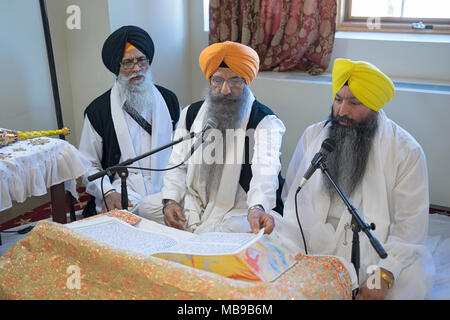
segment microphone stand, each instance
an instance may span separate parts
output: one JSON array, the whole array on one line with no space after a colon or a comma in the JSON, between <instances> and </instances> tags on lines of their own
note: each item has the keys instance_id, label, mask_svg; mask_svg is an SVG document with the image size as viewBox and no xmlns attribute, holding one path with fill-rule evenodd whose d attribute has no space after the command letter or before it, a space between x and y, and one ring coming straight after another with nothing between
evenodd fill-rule
<instances>
[{"instance_id":1,"label":"microphone stand","mask_svg":"<svg viewBox=\"0 0 450 320\"><path fill-rule=\"evenodd\" d=\"M120 163L114 166L109 167L92 175L88 177L88 181L92 181L102 177L106 175L110 176L114 174L114 173L118 173L121 180L121 200L122 208L126 210L128 209L128 204L127 185L126 180L129 174L126 166L130 165L135 162L156 153L172 146L186 140L191 139L196 135L192 132L186 136L150 151L134 158L131 158Z\"/></svg>"},{"instance_id":2,"label":"microphone stand","mask_svg":"<svg viewBox=\"0 0 450 320\"><path fill-rule=\"evenodd\" d=\"M375 226L374 222L369 225L363 220L356 209L345 195L337 184L330 175L328 170L324 161L318 161L317 165L326 176L332 184L335 189L347 207L348 210L352 216L351 224L353 233L352 246L351 257L351 261L354 266L359 284L360 253L359 231L362 231L366 234L375 250L382 259L384 259L388 256L386 252L382 246L378 241L372 234L369 230L375 230ZM355 299L359 289L355 289L352 293L352 298Z\"/></svg>"}]
</instances>

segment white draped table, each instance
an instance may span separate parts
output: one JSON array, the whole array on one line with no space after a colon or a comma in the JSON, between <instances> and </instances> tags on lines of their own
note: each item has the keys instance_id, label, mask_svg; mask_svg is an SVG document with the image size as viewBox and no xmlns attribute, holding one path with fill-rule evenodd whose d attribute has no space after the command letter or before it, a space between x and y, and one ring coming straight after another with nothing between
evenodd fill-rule
<instances>
[{"instance_id":1,"label":"white draped table","mask_svg":"<svg viewBox=\"0 0 450 320\"><path fill-rule=\"evenodd\" d=\"M0 212L12 207L13 201L21 203L31 196L40 196L46 194L50 188L52 207L52 213L53 221L61 223L67 223L65 190L69 191L74 197L78 199L76 188L76 179L85 173L90 166L90 162L72 145L64 140L46 137L40 137L16 142L0 148Z\"/></svg>"}]
</instances>

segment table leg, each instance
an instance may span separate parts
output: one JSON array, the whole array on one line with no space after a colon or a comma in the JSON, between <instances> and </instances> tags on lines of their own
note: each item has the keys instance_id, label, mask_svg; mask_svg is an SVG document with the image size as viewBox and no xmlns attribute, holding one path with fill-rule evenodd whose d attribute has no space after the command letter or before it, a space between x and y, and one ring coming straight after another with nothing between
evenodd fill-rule
<instances>
[{"instance_id":1,"label":"table leg","mask_svg":"<svg viewBox=\"0 0 450 320\"><path fill-rule=\"evenodd\" d=\"M60 223L64 224L67 223L66 210L66 195L64 185L64 183L61 183L50 187L51 198L52 210L52 218L54 222Z\"/></svg>"}]
</instances>

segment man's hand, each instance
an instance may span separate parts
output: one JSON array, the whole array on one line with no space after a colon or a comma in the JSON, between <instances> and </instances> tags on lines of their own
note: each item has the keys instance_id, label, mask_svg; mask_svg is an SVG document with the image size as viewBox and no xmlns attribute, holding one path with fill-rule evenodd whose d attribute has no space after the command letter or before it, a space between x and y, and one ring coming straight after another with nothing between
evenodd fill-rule
<instances>
[{"instance_id":1,"label":"man's hand","mask_svg":"<svg viewBox=\"0 0 450 320\"><path fill-rule=\"evenodd\" d=\"M256 206L257 207L252 207L248 213L248 219L252 233L258 233L261 228L265 228L264 233L269 234L273 231L275 225L274 220L274 218L269 214L265 213L262 207Z\"/></svg>"},{"instance_id":2,"label":"man's hand","mask_svg":"<svg viewBox=\"0 0 450 320\"><path fill-rule=\"evenodd\" d=\"M380 270L378 270L374 276L377 276L377 273L380 277L380 288L370 288L368 285L368 281L370 278L363 283L360 287L356 300L385 300L389 290L389 286L387 280L381 278ZM381 268L382 272L386 273L391 279L395 279L394 278L393 274L385 269Z\"/></svg>"},{"instance_id":3,"label":"man's hand","mask_svg":"<svg viewBox=\"0 0 450 320\"><path fill-rule=\"evenodd\" d=\"M163 210L164 216L164 221L167 226L182 230L185 230L183 225L186 221L186 219L183 213L183 210L181 206L177 203L172 203L165 206Z\"/></svg>"},{"instance_id":4,"label":"man's hand","mask_svg":"<svg viewBox=\"0 0 450 320\"><path fill-rule=\"evenodd\" d=\"M107 209L105 205L105 201L109 210L119 209L123 209L122 207L121 198L121 194L117 192L112 192L108 194L107 195L104 202L103 200L102 203L102 209L101 213L103 213L107 212ZM129 200L128 203L128 207L133 207L133 205Z\"/></svg>"}]
</instances>

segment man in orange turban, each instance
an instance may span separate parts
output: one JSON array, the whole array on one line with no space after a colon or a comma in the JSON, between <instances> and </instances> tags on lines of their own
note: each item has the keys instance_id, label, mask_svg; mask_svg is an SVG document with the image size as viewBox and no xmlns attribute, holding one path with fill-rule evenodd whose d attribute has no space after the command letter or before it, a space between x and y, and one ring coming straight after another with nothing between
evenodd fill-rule
<instances>
[{"instance_id":1,"label":"man in orange turban","mask_svg":"<svg viewBox=\"0 0 450 320\"><path fill-rule=\"evenodd\" d=\"M248 85L253 81L257 74L259 69L259 56L252 48L236 42L226 41L227 42L213 44L202 51L199 58L199 62L201 69L208 80L210 80L211 76L216 72L221 65L226 66L246 81L244 82Z\"/></svg>"},{"instance_id":2,"label":"man in orange turban","mask_svg":"<svg viewBox=\"0 0 450 320\"><path fill-rule=\"evenodd\" d=\"M208 123L212 123L214 128L206 131L205 143L190 158L188 164L167 172L164 179L163 196L163 211L157 211L149 198L148 213L152 212L156 221L163 221L169 226L198 233L212 231L235 232L256 232L265 227L266 234L271 232L282 211L281 190L283 181L280 175L281 164L279 159L282 136L285 130L283 123L270 109L259 102L250 91L249 86L258 73L259 57L253 49L241 44L228 41L211 45L202 51L199 58L199 64L209 83L209 87L204 100L193 103L184 109L180 118L180 124L175 135L175 139L189 132L199 132ZM190 153L191 141L174 146L168 167L182 163Z\"/></svg>"},{"instance_id":3,"label":"man in orange turban","mask_svg":"<svg viewBox=\"0 0 450 320\"><path fill-rule=\"evenodd\" d=\"M406 131L387 117L381 108L394 97L394 84L381 70L367 62L336 58L332 72L333 105L329 119L312 125L303 133L288 168L283 192L284 208L283 223L279 224L273 237L296 252L304 252L340 256L351 262L352 236L352 216L328 179L318 170L297 193L299 185L314 156L321 148L322 142L327 138L335 140L336 147L329 153L324 162L331 176L367 223L375 223L376 228L372 233L387 252L387 258L383 259L377 254L366 235L360 232L360 256L359 283L353 283L360 288L356 299L422 299L431 293L432 276L434 268L431 258L424 245L427 232L429 203L427 169L424 152L416 140ZM305 233L302 241L300 229Z\"/></svg>"}]
</instances>

